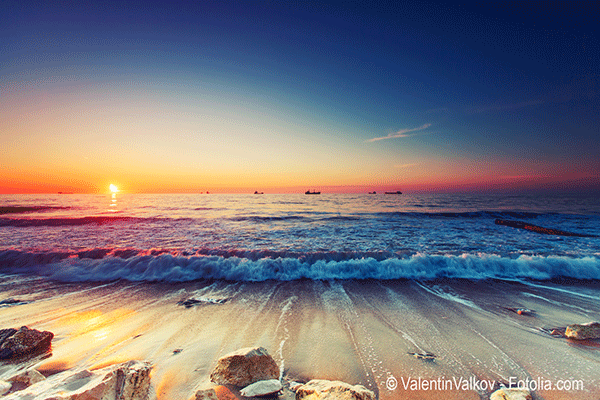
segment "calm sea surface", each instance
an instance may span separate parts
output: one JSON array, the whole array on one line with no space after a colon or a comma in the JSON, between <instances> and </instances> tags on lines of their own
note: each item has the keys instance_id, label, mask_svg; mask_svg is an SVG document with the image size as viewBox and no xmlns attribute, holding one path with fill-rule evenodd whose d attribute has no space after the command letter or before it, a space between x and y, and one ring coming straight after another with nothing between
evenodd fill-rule
<instances>
[{"instance_id":1,"label":"calm sea surface","mask_svg":"<svg viewBox=\"0 0 600 400\"><path fill-rule=\"evenodd\" d=\"M108 280L115 279L180 281L208 278L238 280L344 279L361 278L381 279L454 277L469 278L550 279L558 276L600 280L600 239L596 237L577 237L546 235L494 224L496 218L523 221L540 226L591 235L600 235L600 204L595 197L462 194L345 195L341 194L306 195L302 194L228 195L223 194L145 195L118 193L114 195L0 195L0 206L6 211L13 207L31 207L35 209L0 214L0 272L43 275L62 280Z\"/></svg>"}]
</instances>

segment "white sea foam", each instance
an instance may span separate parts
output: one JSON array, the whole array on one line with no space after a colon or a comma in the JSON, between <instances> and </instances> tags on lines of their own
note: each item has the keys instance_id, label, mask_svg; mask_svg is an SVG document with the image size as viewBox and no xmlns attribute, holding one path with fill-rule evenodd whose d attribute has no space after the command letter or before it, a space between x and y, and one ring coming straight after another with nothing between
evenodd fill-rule
<instances>
[{"instance_id":1,"label":"white sea foam","mask_svg":"<svg viewBox=\"0 0 600 400\"><path fill-rule=\"evenodd\" d=\"M263 258L255 260L236 257L210 256L176 256L171 254L141 255L125 259L111 256L98 259L59 257L10 250L0 252L1 272L39 275L63 281L107 281L119 279L134 281L161 281L178 282L202 279L219 279L235 281L255 281L276 280L285 281L301 279L323 280L338 279L418 279L423 280L443 277L454 278L479 279L497 278L504 279L520 279L525 278L545 280L560 276L581 279L600 279L600 259L595 257L572 258L563 256L522 256L511 258L488 254L438 255L416 254L400 258L390 258L378 261L372 258L351 259L342 261L322 259L307 261L292 257Z\"/></svg>"},{"instance_id":2,"label":"white sea foam","mask_svg":"<svg viewBox=\"0 0 600 400\"><path fill-rule=\"evenodd\" d=\"M436 285L432 287L427 286L422 283L417 283L419 286L428 292L437 296L441 298L462 304L475 309L483 310L473 302L460 296L456 294L447 292L440 287Z\"/></svg>"}]
</instances>

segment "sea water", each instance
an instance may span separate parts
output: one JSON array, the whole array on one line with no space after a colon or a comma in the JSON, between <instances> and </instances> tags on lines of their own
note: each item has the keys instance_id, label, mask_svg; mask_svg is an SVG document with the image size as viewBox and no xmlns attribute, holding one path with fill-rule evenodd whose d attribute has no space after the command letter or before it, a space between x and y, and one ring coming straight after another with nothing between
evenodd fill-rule
<instances>
[{"instance_id":1,"label":"sea water","mask_svg":"<svg viewBox=\"0 0 600 400\"><path fill-rule=\"evenodd\" d=\"M106 281L115 280L180 282L201 279L222 279L234 281L364 279L430 279L443 277L477 279L551 279L555 278L600 279L600 238L592 236L600 234L600 204L595 196L514 194L344 194L307 195L303 194L135 194L118 193L102 195L57 194L53 195L0 195L0 273L37 275L65 281ZM548 235L494 224L496 219L518 220L539 226L588 235L584 237Z\"/></svg>"}]
</instances>

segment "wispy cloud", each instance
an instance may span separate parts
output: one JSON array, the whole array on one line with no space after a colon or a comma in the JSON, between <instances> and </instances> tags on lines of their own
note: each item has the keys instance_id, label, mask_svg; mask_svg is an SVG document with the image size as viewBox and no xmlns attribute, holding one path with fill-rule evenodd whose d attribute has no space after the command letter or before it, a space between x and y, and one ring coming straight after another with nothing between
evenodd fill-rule
<instances>
[{"instance_id":1,"label":"wispy cloud","mask_svg":"<svg viewBox=\"0 0 600 400\"><path fill-rule=\"evenodd\" d=\"M373 138L366 140L366 142L373 142L383 140L398 138L403 138L410 137L416 135L415 133L410 133L413 132L421 131L428 128L433 124L428 123L416 128L404 129L398 131L394 133L390 133L390 134L386 136Z\"/></svg>"}]
</instances>

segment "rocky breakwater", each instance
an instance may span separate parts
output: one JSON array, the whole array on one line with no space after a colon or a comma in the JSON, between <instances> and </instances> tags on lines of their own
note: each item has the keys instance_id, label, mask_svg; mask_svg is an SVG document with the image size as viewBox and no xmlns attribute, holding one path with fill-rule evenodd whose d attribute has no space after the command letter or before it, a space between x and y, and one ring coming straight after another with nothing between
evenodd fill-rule
<instances>
[{"instance_id":1,"label":"rocky breakwater","mask_svg":"<svg viewBox=\"0 0 600 400\"><path fill-rule=\"evenodd\" d=\"M12 328L0 330L0 360L12 359L30 356L43 353L51 349L51 342L54 336L52 332L44 331L43 332L33 329L31 329L26 326L22 326L19 330Z\"/></svg>"}]
</instances>

